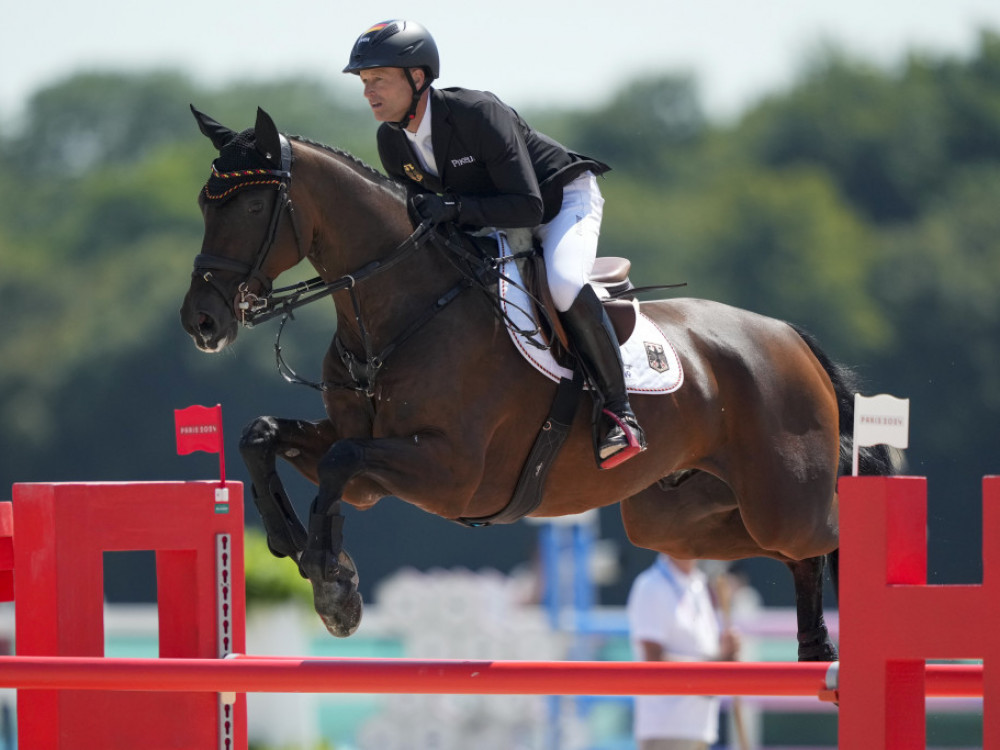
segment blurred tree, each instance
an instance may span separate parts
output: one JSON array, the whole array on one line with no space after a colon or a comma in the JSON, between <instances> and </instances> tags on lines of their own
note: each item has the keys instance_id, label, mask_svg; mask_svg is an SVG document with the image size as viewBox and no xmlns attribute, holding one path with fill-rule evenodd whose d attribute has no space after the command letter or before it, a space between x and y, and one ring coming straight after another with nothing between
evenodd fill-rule
<instances>
[{"instance_id":1,"label":"blurred tree","mask_svg":"<svg viewBox=\"0 0 1000 750\"><path fill-rule=\"evenodd\" d=\"M565 134L567 145L572 149L606 161L613 167L639 177L665 183L675 175L677 157L696 146L707 129L707 121L701 107L695 82L690 76L656 76L637 81L629 85L605 106L585 117L572 118L569 132Z\"/></svg>"},{"instance_id":2,"label":"blurred tree","mask_svg":"<svg viewBox=\"0 0 1000 750\"><path fill-rule=\"evenodd\" d=\"M190 129L190 115L178 104L193 99L195 89L189 78L176 72L165 71L139 75L110 72L81 73L39 91L29 100L19 136L14 138L8 150L12 165L25 178L60 179L106 165L134 163L141 160L148 151L164 143L183 139L185 131Z\"/></svg>"},{"instance_id":3,"label":"blurred tree","mask_svg":"<svg viewBox=\"0 0 1000 750\"><path fill-rule=\"evenodd\" d=\"M935 64L929 60L927 65L941 92L944 110L948 119L949 141L949 152L954 162L972 165L984 160L995 161L1000 160L1000 33L983 31L980 37L980 45L976 55L968 62L946 60Z\"/></svg>"},{"instance_id":4,"label":"blurred tree","mask_svg":"<svg viewBox=\"0 0 1000 750\"><path fill-rule=\"evenodd\" d=\"M690 190L659 190L629 182L621 187L608 177L605 229L602 240L602 254L624 254L635 262L634 278L638 284L688 282L689 286L672 294L712 298L807 326L835 351L856 356L884 344L892 333L868 282L874 265L878 262L876 237L843 201L824 171L804 168L774 172L760 169L724 172Z\"/></svg>"},{"instance_id":5,"label":"blurred tree","mask_svg":"<svg viewBox=\"0 0 1000 750\"><path fill-rule=\"evenodd\" d=\"M996 365L1000 358L1000 299L997 294L1000 268L1000 163L957 170L946 188L917 222L887 234L884 245L885 256L874 278L886 301L897 337L885 364L893 371L893 379L906 383L910 390L926 394L930 402L940 399L949 384L961 383L961 391L948 397L956 400L938 426L925 437L944 453L983 422L984 412L1000 412L1000 380ZM916 369L906 364L914 356L921 361Z\"/></svg>"},{"instance_id":6,"label":"blurred tree","mask_svg":"<svg viewBox=\"0 0 1000 750\"><path fill-rule=\"evenodd\" d=\"M749 146L763 163L778 167L791 164L815 164L828 169L845 197L876 223L893 223L913 220L942 188L953 165L1000 157L1000 35L983 31L976 56L969 62L912 54L898 72L882 70L849 57L835 48L827 48L809 67L798 86L785 96L774 96L749 114L742 126Z\"/></svg>"},{"instance_id":7,"label":"blurred tree","mask_svg":"<svg viewBox=\"0 0 1000 750\"><path fill-rule=\"evenodd\" d=\"M700 211L686 211L693 229L692 240L700 249L691 273L711 285L708 296L808 327L832 349L856 357L863 351L883 345L890 333L866 282L877 259L873 234L841 199L825 172L813 169L796 169L779 172L751 171L730 173L700 196Z\"/></svg>"}]
</instances>

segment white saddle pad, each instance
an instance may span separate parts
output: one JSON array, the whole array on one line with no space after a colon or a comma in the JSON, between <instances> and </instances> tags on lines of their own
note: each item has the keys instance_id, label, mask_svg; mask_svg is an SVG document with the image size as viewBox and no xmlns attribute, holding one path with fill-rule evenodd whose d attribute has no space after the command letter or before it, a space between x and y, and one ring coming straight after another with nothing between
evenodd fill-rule
<instances>
[{"instance_id":1,"label":"white saddle pad","mask_svg":"<svg viewBox=\"0 0 1000 750\"><path fill-rule=\"evenodd\" d=\"M638 310L638 302L634 300L637 310L637 322L632 335L621 347L627 389L630 393L653 394L667 394L678 390L683 382L683 372L680 361L674 349L654 322ZM500 279L500 293L504 311L514 325L508 325L508 331L515 346L525 359L550 380L558 382L562 378L572 378L573 372L558 364L548 349L540 349L528 342L527 337L514 329L533 330L536 324L529 314L533 307L524 291L520 271L516 263L503 264L505 278ZM502 257L512 255L505 236L500 233L498 240Z\"/></svg>"}]
</instances>

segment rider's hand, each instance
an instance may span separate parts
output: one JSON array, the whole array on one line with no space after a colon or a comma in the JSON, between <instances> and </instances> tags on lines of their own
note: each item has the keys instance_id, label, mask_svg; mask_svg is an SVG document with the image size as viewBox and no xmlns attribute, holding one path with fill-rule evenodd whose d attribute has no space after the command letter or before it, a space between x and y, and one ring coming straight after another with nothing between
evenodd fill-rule
<instances>
[{"instance_id":1,"label":"rider's hand","mask_svg":"<svg viewBox=\"0 0 1000 750\"><path fill-rule=\"evenodd\" d=\"M411 198L411 205L416 215L433 226L456 220L459 216L460 202L457 196L451 195L440 196L432 193L419 193Z\"/></svg>"}]
</instances>

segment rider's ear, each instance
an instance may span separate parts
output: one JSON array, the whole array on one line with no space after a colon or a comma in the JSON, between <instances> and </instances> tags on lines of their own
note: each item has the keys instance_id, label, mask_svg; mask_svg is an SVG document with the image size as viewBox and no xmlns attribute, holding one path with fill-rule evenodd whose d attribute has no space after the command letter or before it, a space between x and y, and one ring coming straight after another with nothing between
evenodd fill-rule
<instances>
[{"instance_id":1,"label":"rider's ear","mask_svg":"<svg viewBox=\"0 0 1000 750\"><path fill-rule=\"evenodd\" d=\"M279 133L271 117L262 109L258 107L255 129L255 148L262 155L276 168L281 168L281 147Z\"/></svg>"},{"instance_id":2,"label":"rider's ear","mask_svg":"<svg viewBox=\"0 0 1000 750\"><path fill-rule=\"evenodd\" d=\"M231 129L227 128L198 110L197 111L193 104L189 105L202 133L211 140L216 149L221 151L224 146L236 135Z\"/></svg>"}]
</instances>

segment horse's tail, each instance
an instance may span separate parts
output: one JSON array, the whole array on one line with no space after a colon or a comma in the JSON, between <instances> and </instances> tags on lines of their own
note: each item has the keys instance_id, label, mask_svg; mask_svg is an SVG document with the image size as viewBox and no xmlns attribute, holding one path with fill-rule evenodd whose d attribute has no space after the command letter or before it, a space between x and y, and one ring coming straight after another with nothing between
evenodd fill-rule
<instances>
[{"instance_id":1,"label":"horse's tail","mask_svg":"<svg viewBox=\"0 0 1000 750\"><path fill-rule=\"evenodd\" d=\"M835 389L838 406L840 442L840 457L838 475L848 475L852 472L853 451L854 397L859 388L859 379L856 373L849 368L833 361L823 352L815 338L808 332L796 326L791 325L807 345L829 376ZM887 476L898 473L902 462L900 452L885 445L863 446L859 450L859 475Z\"/></svg>"}]
</instances>

